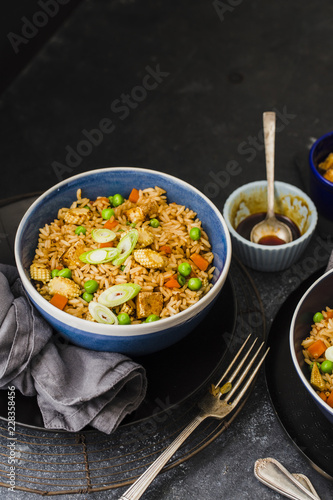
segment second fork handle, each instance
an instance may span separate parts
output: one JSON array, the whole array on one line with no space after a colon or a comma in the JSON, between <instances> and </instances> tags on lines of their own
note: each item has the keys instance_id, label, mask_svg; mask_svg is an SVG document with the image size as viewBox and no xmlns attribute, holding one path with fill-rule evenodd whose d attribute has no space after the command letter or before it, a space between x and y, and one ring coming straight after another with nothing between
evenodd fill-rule
<instances>
[{"instance_id":1,"label":"second fork handle","mask_svg":"<svg viewBox=\"0 0 333 500\"><path fill-rule=\"evenodd\" d=\"M200 414L191 421L177 437L148 468L126 491L120 498L119 500L136 500L140 498L144 492L161 470L182 444L206 417L205 415Z\"/></svg>"}]
</instances>

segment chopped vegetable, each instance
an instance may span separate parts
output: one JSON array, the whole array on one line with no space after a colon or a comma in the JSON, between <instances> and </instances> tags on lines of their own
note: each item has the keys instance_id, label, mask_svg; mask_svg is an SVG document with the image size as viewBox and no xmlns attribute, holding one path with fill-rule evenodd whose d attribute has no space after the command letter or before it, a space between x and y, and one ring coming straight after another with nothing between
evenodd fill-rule
<instances>
[{"instance_id":1,"label":"chopped vegetable","mask_svg":"<svg viewBox=\"0 0 333 500\"><path fill-rule=\"evenodd\" d=\"M325 402L327 401L327 397L326 393L322 391L322 392L319 393L319 397Z\"/></svg>"},{"instance_id":2,"label":"chopped vegetable","mask_svg":"<svg viewBox=\"0 0 333 500\"><path fill-rule=\"evenodd\" d=\"M326 401L329 406L333 408L333 390L328 397Z\"/></svg>"},{"instance_id":3,"label":"chopped vegetable","mask_svg":"<svg viewBox=\"0 0 333 500\"><path fill-rule=\"evenodd\" d=\"M331 346L327 348L325 352L325 358L328 360L333 362L333 346Z\"/></svg>"},{"instance_id":4,"label":"chopped vegetable","mask_svg":"<svg viewBox=\"0 0 333 500\"><path fill-rule=\"evenodd\" d=\"M85 208L72 208L74 209L70 209L65 213L64 217L64 221L68 224L71 224L80 225L85 221L89 210Z\"/></svg>"},{"instance_id":5,"label":"chopped vegetable","mask_svg":"<svg viewBox=\"0 0 333 500\"><path fill-rule=\"evenodd\" d=\"M320 312L318 312L314 314L313 319L314 323L321 322L324 318L323 314Z\"/></svg>"},{"instance_id":6,"label":"chopped vegetable","mask_svg":"<svg viewBox=\"0 0 333 500\"><path fill-rule=\"evenodd\" d=\"M160 317L158 315L152 314L150 315L146 318L145 322L148 323L160 320Z\"/></svg>"},{"instance_id":7,"label":"chopped vegetable","mask_svg":"<svg viewBox=\"0 0 333 500\"><path fill-rule=\"evenodd\" d=\"M118 256L119 252L116 248L111 247L107 247L103 249L95 249L84 253L79 256L80 260L85 263L92 264L100 264L105 263L110 261Z\"/></svg>"},{"instance_id":8,"label":"chopped vegetable","mask_svg":"<svg viewBox=\"0 0 333 500\"><path fill-rule=\"evenodd\" d=\"M59 270L60 269L53 269L51 272L51 277L54 278L56 276L58 276Z\"/></svg>"},{"instance_id":9,"label":"chopped vegetable","mask_svg":"<svg viewBox=\"0 0 333 500\"><path fill-rule=\"evenodd\" d=\"M177 280L177 278L175 274L174 276L169 279L164 285L165 286L168 288L180 288L181 286Z\"/></svg>"},{"instance_id":10,"label":"chopped vegetable","mask_svg":"<svg viewBox=\"0 0 333 500\"><path fill-rule=\"evenodd\" d=\"M95 293L98 289L99 287L99 283L95 280L89 280L84 283L84 287L85 291L91 294Z\"/></svg>"},{"instance_id":11,"label":"chopped vegetable","mask_svg":"<svg viewBox=\"0 0 333 500\"><path fill-rule=\"evenodd\" d=\"M69 278L69 280L72 276L72 272L71 270L67 268L62 268L64 269L59 270L57 274L57 276L63 277L65 278Z\"/></svg>"},{"instance_id":12,"label":"chopped vegetable","mask_svg":"<svg viewBox=\"0 0 333 500\"><path fill-rule=\"evenodd\" d=\"M150 220L150 226L154 228L156 228L160 226L160 221L159 223L158 219L154 218Z\"/></svg>"},{"instance_id":13,"label":"chopped vegetable","mask_svg":"<svg viewBox=\"0 0 333 500\"><path fill-rule=\"evenodd\" d=\"M139 190L138 190L135 188L133 188L130 194L128 199L130 202L135 203L138 201L139 197Z\"/></svg>"},{"instance_id":14,"label":"chopped vegetable","mask_svg":"<svg viewBox=\"0 0 333 500\"><path fill-rule=\"evenodd\" d=\"M117 257L112 261L113 265L121 265L128 257L132 252L138 240L138 231L135 229L131 229L128 233L127 232L119 242L116 248L118 252Z\"/></svg>"},{"instance_id":15,"label":"chopped vegetable","mask_svg":"<svg viewBox=\"0 0 333 500\"><path fill-rule=\"evenodd\" d=\"M117 317L119 325L126 325L131 324L131 320L128 314L124 312L120 313L119 313Z\"/></svg>"},{"instance_id":16,"label":"chopped vegetable","mask_svg":"<svg viewBox=\"0 0 333 500\"><path fill-rule=\"evenodd\" d=\"M319 339L316 341L308 347L308 351L311 356L316 359L320 357L326 350L327 349L325 343L321 340Z\"/></svg>"},{"instance_id":17,"label":"chopped vegetable","mask_svg":"<svg viewBox=\"0 0 333 500\"><path fill-rule=\"evenodd\" d=\"M91 231L91 235L93 240L99 243L106 243L111 241L115 239L116 237L116 233L104 227L105 228L99 229L95 229Z\"/></svg>"},{"instance_id":18,"label":"chopped vegetable","mask_svg":"<svg viewBox=\"0 0 333 500\"><path fill-rule=\"evenodd\" d=\"M49 303L61 310L63 310L66 305L68 301L68 298L63 295L57 293L55 294L54 294Z\"/></svg>"},{"instance_id":19,"label":"chopped vegetable","mask_svg":"<svg viewBox=\"0 0 333 500\"><path fill-rule=\"evenodd\" d=\"M177 280L180 285L183 286L186 284L186 278L180 274L177 276Z\"/></svg>"},{"instance_id":20,"label":"chopped vegetable","mask_svg":"<svg viewBox=\"0 0 333 500\"><path fill-rule=\"evenodd\" d=\"M115 215L115 213L113 209L109 208L106 208L101 211L102 218L107 220L111 218L111 217Z\"/></svg>"},{"instance_id":21,"label":"chopped vegetable","mask_svg":"<svg viewBox=\"0 0 333 500\"><path fill-rule=\"evenodd\" d=\"M78 226L75 230L75 234L79 235L82 234L86 234L86 228L83 226Z\"/></svg>"},{"instance_id":22,"label":"chopped vegetable","mask_svg":"<svg viewBox=\"0 0 333 500\"><path fill-rule=\"evenodd\" d=\"M92 301L91 301L88 306L89 310L90 313L95 320L100 323L107 324L118 324L118 320L114 313L109 309L105 306L99 303Z\"/></svg>"},{"instance_id":23,"label":"chopped vegetable","mask_svg":"<svg viewBox=\"0 0 333 500\"><path fill-rule=\"evenodd\" d=\"M114 228L119 224L117 220L110 218L112 219L110 219L104 224L104 228L110 230Z\"/></svg>"},{"instance_id":24,"label":"chopped vegetable","mask_svg":"<svg viewBox=\"0 0 333 500\"><path fill-rule=\"evenodd\" d=\"M181 262L178 267L178 271L181 275L185 277L189 276L192 270L191 265L187 262Z\"/></svg>"},{"instance_id":25,"label":"chopped vegetable","mask_svg":"<svg viewBox=\"0 0 333 500\"><path fill-rule=\"evenodd\" d=\"M192 227L194 228L191 228L190 233L189 232L190 238L194 241L195 241L199 240L201 236L201 232L200 228L196 227Z\"/></svg>"},{"instance_id":26,"label":"chopped vegetable","mask_svg":"<svg viewBox=\"0 0 333 500\"><path fill-rule=\"evenodd\" d=\"M202 281L198 278L190 278L188 282L188 288L193 291L197 291L201 288L202 284Z\"/></svg>"},{"instance_id":27,"label":"chopped vegetable","mask_svg":"<svg viewBox=\"0 0 333 500\"><path fill-rule=\"evenodd\" d=\"M81 290L79 286L72 280L64 277L56 276L48 283L49 293L52 295L59 294L64 296L70 299L75 298L81 295Z\"/></svg>"},{"instance_id":28,"label":"chopped vegetable","mask_svg":"<svg viewBox=\"0 0 333 500\"><path fill-rule=\"evenodd\" d=\"M114 247L114 242L112 241L104 243L99 243L99 248L107 248Z\"/></svg>"},{"instance_id":29,"label":"chopped vegetable","mask_svg":"<svg viewBox=\"0 0 333 500\"><path fill-rule=\"evenodd\" d=\"M196 265L200 270L205 271L209 265L209 262L204 258L198 254L197 253L193 253L190 258Z\"/></svg>"},{"instance_id":30,"label":"chopped vegetable","mask_svg":"<svg viewBox=\"0 0 333 500\"><path fill-rule=\"evenodd\" d=\"M324 391L325 389L325 383L322 376L316 363L314 363L313 366L311 373L310 383L316 390L320 391Z\"/></svg>"},{"instance_id":31,"label":"chopped vegetable","mask_svg":"<svg viewBox=\"0 0 333 500\"><path fill-rule=\"evenodd\" d=\"M108 307L114 307L128 301L133 298L138 294L141 289L140 285L133 283L127 283L115 285L109 288L102 293L98 298L99 303Z\"/></svg>"},{"instance_id":32,"label":"chopped vegetable","mask_svg":"<svg viewBox=\"0 0 333 500\"><path fill-rule=\"evenodd\" d=\"M329 310L331 311L326 311L326 318L328 319L333 318L333 310Z\"/></svg>"},{"instance_id":33,"label":"chopped vegetable","mask_svg":"<svg viewBox=\"0 0 333 500\"><path fill-rule=\"evenodd\" d=\"M111 206L113 201L113 196L109 196L108 199L108 200L110 204Z\"/></svg>"},{"instance_id":34,"label":"chopped vegetable","mask_svg":"<svg viewBox=\"0 0 333 500\"><path fill-rule=\"evenodd\" d=\"M171 254L172 251L170 246L168 245L162 245L159 249L160 252L163 252L167 254Z\"/></svg>"},{"instance_id":35,"label":"chopped vegetable","mask_svg":"<svg viewBox=\"0 0 333 500\"><path fill-rule=\"evenodd\" d=\"M325 359L321 364L320 368L323 373L327 373L331 374L333 370L333 362L329 360Z\"/></svg>"},{"instance_id":36,"label":"chopped vegetable","mask_svg":"<svg viewBox=\"0 0 333 500\"><path fill-rule=\"evenodd\" d=\"M44 267L40 267L40 265L36 264L32 264L30 267L30 275L32 279L43 282L44 284L50 281L51 277L51 273L50 270Z\"/></svg>"},{"instance_id":37,"label":"chopped vegetable","mask_svg":"<svg viewBox=\"0 0 333 500\"><path fill-rule=\"evenodd\" d=\"M145 267L149 269L162 269L165 265L163 257L157 252L153 250L145 248L146 249L139 249L134 251L133 255L136 262Z\"/></svg>"},{"instance_id":38,"label":"chopped vegetable","mask_svg":"<svg viewBox=\"0 0 333 500\"><path fill-rule=\"evenodd\" d=\"M89 303L92 299L93 301L93 295L92 293L84 292L82 296L83 300L84 300Z\"/></svg>"},{"instance_id":39,"label":"chopped vegetable","mask_svg":"<svg viewBox=\"0 0 333 500\"><path fill-rule=\"evenodd\" d=\"M113 196L112 205L115 207L120 206L124 201L124 199L122 195L120 194L116 194L114 195Z\"/></svg>"}]
</instances>

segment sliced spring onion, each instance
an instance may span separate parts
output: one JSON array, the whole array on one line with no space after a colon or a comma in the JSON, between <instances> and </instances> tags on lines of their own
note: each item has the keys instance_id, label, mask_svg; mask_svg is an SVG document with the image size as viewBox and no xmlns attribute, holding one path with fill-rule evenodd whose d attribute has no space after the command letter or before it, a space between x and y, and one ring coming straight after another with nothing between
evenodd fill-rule
<instances>
[{"instance_id":1,"label":"sliced spring onion","mask_svg":"<svg viewBox=\"0 0 333 500\"><path fill-rule=\"evenodd\" d=\"M109 307L114 307L127 301L135 297L139 293L141 286L134 283L127 283L115 285L109 288L102 293L98 298L98 302L103 305Z\"/></svg>"},{"instance_id":2,"label":"sliced spring onion","mask_svg":"<svg viewBox=\"0 0 333 500\"><path fill-rule=\"evenodd\" d=\"M117 246L118 254L111 263L114 265L121 265L127 258L132 252L137 242L139 234L137 229L131 229L120 241Z\"/></svg>"},{"instance_id":3,"label":"sliced spring onion","mask_svg":"<svg viewBox=\"0 0 333 500\"><path fill-rule=\"evenodd\" d=\"M96 229L92 230L91 235L93 240L99 243L106 243L113 240L116 236L116 233L106 228L101 228L103 229Z\"/></svg>"},{"instance_id":4,"label":"sliced spring onion","mask_svg":"<svg viewBox=\"0 0 333 500\"><path fill-rule=\"evenodd\" d=\"M328 360L333 362L333 346L331 346L327 348L325 352L325 358Z\"/></svg>"},{"instance_id":5,"label":"sliced spring onion","mask_svg":"<svg viewBox=\"0 0 333 500\"><path fill-rule=\"evenodd\" d=\"M89 310L90 313L95 320L100 323L107 324L118 324L118 320L116 315L109 309L103 305L93 301L91 301L88 306Z\"/></svg>"},{"instance_id":6,"label":"sliced spring onion","mask_svg":"<svg viewBox=\"0 0 333 500\"><path fill-rule=\"evenodd\" d=\"M115 258L119 253L117 248L110 247L106 247L102 249L95 249L84 253L79 256L80 260L85 263L94 264L100 264L108 262Z\"/></svg>"}]
</instances>

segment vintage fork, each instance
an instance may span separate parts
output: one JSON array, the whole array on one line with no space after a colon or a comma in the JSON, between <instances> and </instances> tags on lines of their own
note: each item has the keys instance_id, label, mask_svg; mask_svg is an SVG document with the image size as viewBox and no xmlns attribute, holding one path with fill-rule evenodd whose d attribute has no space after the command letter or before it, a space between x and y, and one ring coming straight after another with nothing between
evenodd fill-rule
<instances>
[{"instance_id":1,"label":"vintage fork","mask_svg":"<svg viewBox=\"0 0 333 500\"><path fill-rule=\"evenodd\" d=\"M181 445L205 418L212 417L221 420L237 407L241 400L248 390L267 354L269 349L259 356L264 343L253 353L257 339L254 340L243 357L239 361L237 366L226 381L226 377L234 366L248 342L251 335L249 335L219 380L198 404L200 412L190 423L150 466L126 491L118 500L135 500L139 499L147 488L164 466L174 454ZM246 364L246 362L252 351L252 356ZM221 389L220 387L221 381L225 381ZM228 391L221 400L224 391ZM237 381L233 382L239 374ZM254 364L254 370L250 370Z\"/></svg>"}]
</instances>

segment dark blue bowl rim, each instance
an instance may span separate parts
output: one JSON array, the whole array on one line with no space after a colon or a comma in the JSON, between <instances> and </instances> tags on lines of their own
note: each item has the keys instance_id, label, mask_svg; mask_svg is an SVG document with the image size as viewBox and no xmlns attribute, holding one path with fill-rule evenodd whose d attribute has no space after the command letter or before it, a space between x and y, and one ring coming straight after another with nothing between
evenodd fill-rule
<instances>
[{"instance_id":1,"label":"dark blue bowl rim","mask_svg":"<svg viewBox=\"0 0 333 500\"><path fill-rule=\"evenodd\" d=\"M317 394L310 384L308 379L305 376L298 363L296 353L294 342L294 333L296 320L300 310L306 298L316 287L320 282L324 280L328 277L333 274L333 269L331 269L318 278L308 289L303 295L299 301L295 310L293 314L290 326L289 335L289 344L292 361L296 371L300 379L305 387L309 393L315 400L318 405L322 408L324 412L327 412L333 416L333 408L329 407Z\"/></svg>"},{"instance_id":2,"label":"dark blue bowl rim","mask_svg":"<svg viewBox=\"0 0 333 500\"><path fill-rule=\"evenodd\" d=\"M229 271L231 261L232 249L231 239L227 225L222 214L212 201L195 187L183 180L179 178L166 173L157 171L153 169L147 169L139 167L124 167L105 167L84 172L78 174L65 179L51 187L39 196L28 209L24 215L18 227L15 239L14 251L18 270L24 286L28 288L37 302L42 298L27 278L25 271L20 260L20 248L19 246L24 225L30 214L39 203L45 198L63 186L79 178L115 170L122 171L142 172L147 174L160 176L181 184L188 189L192 190L198 194L212 209L216 214L220 220L225 232L226 254L226 261L222 270L215 284L209 292L196 303L189 308L175 315L163 320L163 329L158 325L159 321L146 324L135 325L140 328L144 326L146 331L134 334L132 325L122 325L122 329L123 335L107 335L111 339L116 339L129 338L136 335L148 335L156 333L167 328L181 326L182 320L187 321L201 312L204 304L209 305L210 301L214 299L220 291L225 281ZM73 326L78 321L77 328L90 332L83 325L87 326L85 320L79 318L73 317ZM66 322L67 313L59 310L57 314L60 321ZM53 314L48 309L48 303L40 306L48 313ZM104 332L92 332L102 336L106 336ZM100 327L106 326L104 325L97 325Z\"/></svg>"},{"instance_id":3,"label":"dark blue bowl rim","mask_svg":"<svg viewBox=\"0 0 333 500\"><path fill-rule=\"evenodd\" d=\"M329 137L333 136L333 131L332 131L325 134L316 140L311 147L309 154L309 162L311 170L317 179L325 186L331 189L333 189L333 183L325 179L319 172L313 161L313 155L316 148L322 141Z\"/></svg>"}]
</instances>

